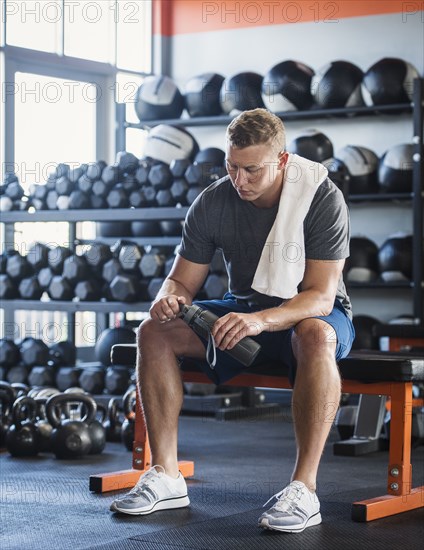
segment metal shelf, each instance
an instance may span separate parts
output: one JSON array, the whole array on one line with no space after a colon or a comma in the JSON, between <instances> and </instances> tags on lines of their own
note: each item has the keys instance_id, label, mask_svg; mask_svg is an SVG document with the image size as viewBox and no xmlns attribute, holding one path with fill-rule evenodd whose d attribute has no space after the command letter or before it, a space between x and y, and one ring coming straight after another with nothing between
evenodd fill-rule
<instances>
[{"instance_id":1,"label":"metal shelf","mask_svg":"<svg viewBox=\"0 0 424 550\"><path fill-rule=\"evenodd\" d=\"M349 195L347 198L348 202L352 203L368 201L369 202L380 202L403 201L411 201L414 197L414 193L375 193L373 194L367 194Z\"/></svg>"},{"instance_id":2,"label":"metal shelf","mask_svg":"<svg viewBox=\"0 0 424 550\"><path fill-rule=\"evenodd\" d=\"M85 311L91 311L99 313L126 312L145 312L149 310L151 303L149 302L126 303L122 302L93 302L71 301L48 301L26 300L16 299L18 300L2 300L1 305L2 309L7 310L23 310L46 311L62 311L68 313L73 313Z\"/></svg>"},{"instance_id":3,"label":"metal shelf","mask_svg":"<svg viewBox=\"0 0 424 550\"><path fill-rule=\"evenodd\" d=\"M149 208L107 209L67 210L56 210L26 211L22 212L18 211L1 212L0 221L4 223L27 222L58 222L62 221L67 222L102 221L134 221L157 220L180 220L184 219L189 207L165 207L163 208Z\"/></svg>"},{"instance_id":4,"label":"metal shelf","mask_svg":"<svg viewBox=\"0 0 424 550\"><path fill-rule=\"evenodd\" d=\"M304 111L292 111L276 112L275 114L285 121L310 120L320 118L339 118L343 119L355 116L374 116L384 114L399 113L411 113L413 108L412 104L405 103L399 104L343 108L326 109L314 108ZM117 104L117 110L118 120L120 120L125 128L148 129L160 124L177 125L187 127L210 126L214 126L228 125L234 117L224 115L205 117L196 117L192 118L186 117L175 119L152 120L138 123L132 123L125 120L125 104Z\"/></svg>"},{"instance_id":5,"label":"metal shelf","mask_svg":"<svg viewBox=\"0 0 424 550\"><path fill-rule=\"evenodd\" d=\"M147 245L164 247L169 246L175 246L179 245L181 241L181 237L172 236L150 237L140 237L130 236L128 237L124 237L121 239L130 241L139 245L140 246L149 246ZM81 245L88 245L97 243L101 242L110 246L114 245L122 237L102 237L100 236L96 239L77 239L76 244Z\"/></svg>"},{"instance_id":6,"label":"metal shelf","mask_svg":"<svg viewBox=\"0 0 424 550\"><path fill-rule=\"evenodd\" d=\"M353 282L346 281L345 283L347 288L350 290L355 289L413 289L415 285L412 281L401 281L393 282L377 281L365 283Z\"/></svg>"}]
</instances>

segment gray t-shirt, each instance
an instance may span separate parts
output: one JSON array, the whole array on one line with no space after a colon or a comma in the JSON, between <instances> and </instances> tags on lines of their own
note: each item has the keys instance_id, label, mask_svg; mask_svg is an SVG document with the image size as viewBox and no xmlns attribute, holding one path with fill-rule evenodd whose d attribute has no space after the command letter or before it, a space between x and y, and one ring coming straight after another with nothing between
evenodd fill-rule
<instances>
[{"instance_id":1,"label":"gray t-shirt","mask_svg":"<svg viewBox=\"0 0 424 550\"><path fill-rule=\"evenodd\" d=\"M251 286L261 254L278 211L278 203L270 208L258 208L250 202L242 200L234 189L228 175L208 187L196 199L189 209L185 221L181 244L178 253L186 259L195 263L209 264L216 249L220 249L223 254L229 278L229 291L236 297L267 307L276 306L277 298L270 298L253 290ZM326 260L346 259L349 255L350 223L348 209L342 193L328 177L318 188L304 221L305 259ZM348 315L352 318L351 305L342 277L339 278L337 295Z\"/></svg>"}]
</instances>

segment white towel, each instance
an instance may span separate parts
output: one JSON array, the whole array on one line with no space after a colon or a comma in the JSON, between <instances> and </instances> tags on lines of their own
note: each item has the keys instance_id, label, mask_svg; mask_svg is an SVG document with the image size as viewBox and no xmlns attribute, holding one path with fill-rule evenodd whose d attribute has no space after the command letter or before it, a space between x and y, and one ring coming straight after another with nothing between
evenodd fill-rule
<instances>
[{"instance_id":1,"label":"white towel","mask_svg":"<svg viewBox=\"0 0 424 550\"><path fill-rule=\"evenodd\" d=\"M285 299L290 299L298 293L297 287L303 279L305 268L305 253L303 223L319 185L327 178L328 170L321 164L313 162L295 154L289 154L289 158L285 168L283 189L281 193L277 215L264 247L253 279L252 288L260 293Z\"/></svg>"}]
</instances>

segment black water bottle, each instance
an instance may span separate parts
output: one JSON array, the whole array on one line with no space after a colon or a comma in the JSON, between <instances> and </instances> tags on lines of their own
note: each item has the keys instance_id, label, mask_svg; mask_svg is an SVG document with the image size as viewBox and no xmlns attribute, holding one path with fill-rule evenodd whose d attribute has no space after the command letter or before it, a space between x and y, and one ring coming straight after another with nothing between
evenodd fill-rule
<instances>
[{"instance_id":1,"label":"black water bottle","mask_svg":"<svg viewBox=\"0 0 424 550\"><path fill-rule=\"evenodd\" d=\"M196 305L187 306L183 304L180 308L180 318L189 326L201 337L207 340L211 339L211 330L215 322L219 317L211 312ZM231 349L224 350L226 352L245 366L248 367L252 364L262 347L256 341L249 337L246 337L241 340Z\"/></svg>"}]
</instances>

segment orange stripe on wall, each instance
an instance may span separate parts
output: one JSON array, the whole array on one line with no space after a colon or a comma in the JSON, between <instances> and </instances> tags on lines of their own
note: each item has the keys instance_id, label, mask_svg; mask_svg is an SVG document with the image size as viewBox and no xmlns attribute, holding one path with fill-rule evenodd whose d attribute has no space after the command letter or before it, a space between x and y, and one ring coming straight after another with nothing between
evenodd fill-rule
<instances>
[{"instance_id":1,"label":"orange stripe on wall","mask_svg":"<svg viewBox=\"0 0 424 550\"><path fill-rule=\"evenodd\" d=\"M153 0L153 22L154 33L169 36L181 34L254 27L272 25L291 24L310 21L334 23L343 18L395 13L402 13L406 20L414 14L424 10L424 1L378 0L369 1L355 0L322 1L304 0L291 1L263 0L216 1L198 0Z\"/></svg>"}]
</instances>

